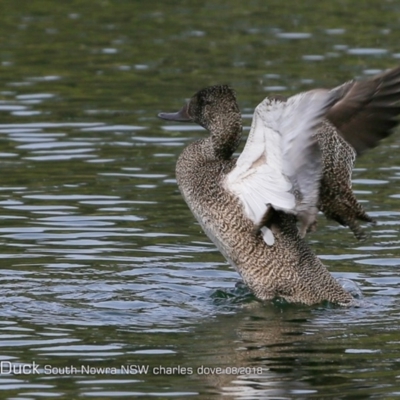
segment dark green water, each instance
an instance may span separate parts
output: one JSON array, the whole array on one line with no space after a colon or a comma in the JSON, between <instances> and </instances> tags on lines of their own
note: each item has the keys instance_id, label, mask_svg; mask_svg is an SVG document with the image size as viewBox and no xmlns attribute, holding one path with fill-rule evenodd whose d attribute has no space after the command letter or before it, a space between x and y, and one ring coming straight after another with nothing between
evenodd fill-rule
<instances>
[{"instance_id":1,"label":"dark green water","mask_svg":"<svg viewBox=\"0 0 400 400\"><path fill-rule=\"evenodd\" d=\"M358 196L379 223L367 229L370 236L366 242L357 243L349 231L321 218L318 232L310 236L311 244L336 277L351 279L361 287L366 301L365 307L349 309L260 304L244 290L234 287L239 280L201 231L180 196L174 178L175 160L186 144L205 133L195 126L166 124L155 117L159 111L174 111L197 90L210 84L228 83L235 88L248 127L253 109L269 92L289 94L319 86L332 87L354 77L365 77L400 63L400 3L393 1L336 2L228 1L59 1L2 1L0 17L0 362L0 399L154 398L292 399L296 398L335 399L390 399L400 396L400 236L400 167L398 134L358 161L353 183Z\"/></svg>"}]
</instances>

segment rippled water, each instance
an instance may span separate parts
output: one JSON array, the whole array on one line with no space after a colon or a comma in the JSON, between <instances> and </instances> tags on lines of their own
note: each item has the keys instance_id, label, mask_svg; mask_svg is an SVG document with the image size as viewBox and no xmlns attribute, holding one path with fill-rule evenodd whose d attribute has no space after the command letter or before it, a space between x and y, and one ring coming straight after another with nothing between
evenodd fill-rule
<instances>
[{"instance_id":1,"label":"rippled water","mask_svg":"<svg viewBox=\"0 0 400 400\"><path fill-rule=\"evenodd\" d=\"M308 238L313 248L336 277L354 280L362 290L365 306L350 310L325 306L309 307L257 302L239 282L239 278L204 235L179 195L174 175L175 160L186 144L205 133L194 125L172 125L156 119L157 112L175 110L201 86L226 82L236 88L247 131L254 107L271 91L289 94L317 86L331 87L355 76L366 77L397 64L400 57L397 33L400 7L396 2L368 0L361 9L355 2L226 2L174 1L163 4L107 1L55 2L40 0L31 3L5 2L0 19L0 32L3 44L0 57L0 399L81 398L204 398L249 399L336 398L393 398L400 395L399 305L400 301L400 194L399 133L359 160L354 175L354 191L378 224L367 228L369 239L357 243L348 230L320 217L319 230Z\"/></svg>"}]
</instances>

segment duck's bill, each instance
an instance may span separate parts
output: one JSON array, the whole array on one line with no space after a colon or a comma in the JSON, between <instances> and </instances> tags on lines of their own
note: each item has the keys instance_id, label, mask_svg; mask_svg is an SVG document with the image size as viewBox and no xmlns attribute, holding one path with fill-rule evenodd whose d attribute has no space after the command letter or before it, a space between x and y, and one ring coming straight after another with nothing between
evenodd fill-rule
<instances>
[{"instance_id":1,"label":"duck's bill","mask_svg":"<svg viewBox=\"0 0 400 400\"><path fill-rule=\"evenodd\" d=\"M159 112L158 117L165 120L183 122L191 122L192 120L188 113L188 109L187 111L188 106L186 105L182 107L182 109L177 112L173 113L160 113Z\"/></svg>"}]
</instances>

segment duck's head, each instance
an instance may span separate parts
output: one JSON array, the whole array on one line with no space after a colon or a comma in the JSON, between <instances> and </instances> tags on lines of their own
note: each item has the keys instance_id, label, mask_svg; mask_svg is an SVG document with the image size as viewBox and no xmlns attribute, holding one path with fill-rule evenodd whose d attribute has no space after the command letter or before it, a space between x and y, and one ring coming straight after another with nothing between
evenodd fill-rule
<instances>
[{"instance_id":1,"label":"duck's head","mask_svg":"<svg viewBox=\"0 0 400 400\"><path fill-rule=\"evenodd\" d=\"M241 127L241 117L239 108L236 99L235 92L228 85L215 85L203 89L199 91L176 113L159 113L159 118L166 120L184 122L193 122L197 123L213 133L218 130L225 129L233 124L237 125Z\"/></svg>"}]
</instances>

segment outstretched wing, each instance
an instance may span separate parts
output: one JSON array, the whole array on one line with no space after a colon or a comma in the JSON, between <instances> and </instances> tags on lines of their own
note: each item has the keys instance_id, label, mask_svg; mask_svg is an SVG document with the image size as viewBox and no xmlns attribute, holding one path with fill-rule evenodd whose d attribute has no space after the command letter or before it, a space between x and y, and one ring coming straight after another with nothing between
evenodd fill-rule
<instances>
[{"instance_id":1,"label":"outstretched wing","mask_svg":"<svg viewBox=\"0 0 400 400\"><path fill-rule=\"evenodd\" d=\"M337 96L337 101L329 110L326 117L338 130L342 136L356 151L358 155L369 148L375 147L380 140L390 135L399 122L397 117L400 113L400 67L397 67L364 81L350 81L332 90Z\"/></svg>"},{"instance_id":2,"label":"outstretched wing","mask_svg":"<svg viewBox=\"0 0 400 400\"><path fill-rule=\"evenodd\" d=\"M318 145L314 135L317 127L331 105L335 102L337 94L333 91L321 90L314 90L291 97L285 102L267 99L258 105L255 111L249 136L245 147L237 162L235 168L226 176L225 187L239 198L243 205L246 214L257 226L263 219L264 215L268 212L270 207L297 215L303 223L303 231L314 221L317 211L316 206L319 194L319 183L321 175L321 159ZM263 231L265 243L272 245L274 241L272 232L264 227Z\"/></svg>"}]
</instances>

